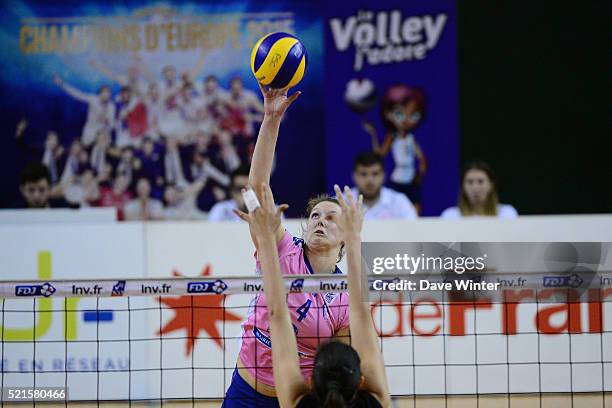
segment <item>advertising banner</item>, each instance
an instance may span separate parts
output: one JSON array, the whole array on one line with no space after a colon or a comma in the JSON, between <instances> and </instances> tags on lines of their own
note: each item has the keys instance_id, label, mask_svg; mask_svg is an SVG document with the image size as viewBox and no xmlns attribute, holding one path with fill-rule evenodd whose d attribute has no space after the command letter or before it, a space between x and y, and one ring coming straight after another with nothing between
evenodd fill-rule
<instances>
[{"instance_id":1,"label":"advertising banner","mask_svg":"<svg viewBox=\"0 0 612 408\"><path fill-rule=\"evenodd\" d=\"M457 196L459 155L456 15L455 2L448 0L422 2L401 0L372 3L364 1L347 3L331 2L326 5L325 37L326 162L327 176L327 189L331 191L334 183L350 184L354 158L358 153L374 149L386 157L386 186L405 193L416 206L422 209L422 215L437 216L447 207L456 203Z\"/></svg>"}]
</instances>

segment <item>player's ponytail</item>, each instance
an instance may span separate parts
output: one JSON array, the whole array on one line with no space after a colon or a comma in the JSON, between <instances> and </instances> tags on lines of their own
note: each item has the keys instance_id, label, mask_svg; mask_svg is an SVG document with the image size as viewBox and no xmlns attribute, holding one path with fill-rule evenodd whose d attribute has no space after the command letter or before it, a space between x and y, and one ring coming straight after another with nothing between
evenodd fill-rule
<instances>
[{"instance_id":1,"label":"player's ponytail","mask_svg":"<svg viewBox=\"0 0 612 408\"><path fill-rule=\"evenodd\" d=\"M323 404L323 408L345 408L346 404L345 400L336 382L333 381L329 383L328 388L327 395Z\"/></svg>"},{"instance_id":2,"label":"player's ponytail","mask_svg":"<svg viewBox=\"0 0 612 408\"><path fill-rule=\"evenodd\" d=\"M352 402L356 395L361 378L360 361L358 354L351 346L337 341L332 341L327 343L322 344L317 351L315 358L315 364L313 372L314 393L324 408L343 408L349 406Z\"/></svg>"}]
</instances>

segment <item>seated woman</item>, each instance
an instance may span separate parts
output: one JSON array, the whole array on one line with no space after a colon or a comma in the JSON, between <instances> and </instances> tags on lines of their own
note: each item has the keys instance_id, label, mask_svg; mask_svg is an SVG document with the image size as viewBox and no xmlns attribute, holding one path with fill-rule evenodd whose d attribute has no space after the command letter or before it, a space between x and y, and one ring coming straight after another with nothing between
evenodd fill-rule
<instances>
[{"instance_id":1,"label":"seated woman","mask_svg":"<svg viewBox=\"0 0 612 408\"><path fill-rule=\"evenodd\" d=\"M458 206L448 208L442 212L441 218L454 219L469 216L495 216L499 218L516 218L518 214L515 208L511 205L499 203L496 186L492 171L488 164L482 161L477 160L467 163L462 172L461 183L461 189L458 200Z\"/></svg>"},{"instance_id":2,"label":"seated woman","mask_svg":"<svg viewBox=\"0 0 612 408\"><path fill-rule=\"evenodd\" d=\"M339 187L335 186L336 195L341 211L337 218L337 223L346 246L348 271L350 327L352 346L336 341L324 342L316 351L312 380L307 383L300 369L297 344L286 300L286 293L279 263L276 234L280 224L281 213L287 206L282 204L277 210L270 188L264 183L258 188L261 205L247 214L236 209L236 214L249 223L251 233L256 241L260 260L270 328L272 351L272 362L277 396L281 407L295 408L324 407L390 407L390 400L383 359L367 302L362 298L361 261L361 244L360 233L363 222L362 195L356 202L349 187L345 187L346 199L342 194Z\"/></svg>"}]
</instances>

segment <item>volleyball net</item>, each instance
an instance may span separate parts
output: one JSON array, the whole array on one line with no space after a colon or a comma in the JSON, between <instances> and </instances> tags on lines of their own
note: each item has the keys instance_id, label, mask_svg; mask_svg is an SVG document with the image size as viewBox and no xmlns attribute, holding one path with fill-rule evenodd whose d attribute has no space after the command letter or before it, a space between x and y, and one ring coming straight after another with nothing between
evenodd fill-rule
<instances>
[{"instance_id":1,"label":"volleyball net","mask_svg":"<svg viewBox=\"0 0 612 408\"><path fill-rule=\"evenodd\" d=\"M23 400L28 401L27 390L63 389L69 401L127 401L131 403L157 401L216 401L223 398L235 369L242 335L241 323L245 320L254 295L263 291L262 280L256 277L224 277L206 276L200 278L0 282L1 385L3 406L9 399L8 392L21 387ZM605 406L606 393L612 390L612 273L600 270L597 274L577 272L551 276L550 272L496 276L504 284L493 290L447 290L430 285L450 282L447 277L427 277L428 287L420 286L423 276L369 276L369 299L373 319L378 332L392 396L414 399L418 396L490 395L566 393L573 395L593 392ZM285 277L287 292L337 293L349 290L345 275L295 276ZM411 280L415 282L414 290L377 290L383 282L399 284ZM469 275L456 276L459 281L474 280Z\"/></svg>"}]
</instances>

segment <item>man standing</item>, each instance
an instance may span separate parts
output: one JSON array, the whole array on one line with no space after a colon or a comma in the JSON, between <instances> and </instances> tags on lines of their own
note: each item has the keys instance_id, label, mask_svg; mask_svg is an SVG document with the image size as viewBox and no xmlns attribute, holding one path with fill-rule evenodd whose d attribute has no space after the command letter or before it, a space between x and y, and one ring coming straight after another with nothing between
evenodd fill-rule
<instances>
[{"instance_id":1,"label":"man standing","mask_svg":"<svg viewBox=\"0 0 612 408\"><path fill-rule=\"evenodd\" d=\"M233 211L235 208L245 212L246 207L241 192L243 189L248 188L249 167L243 165L233 171L230 176L231 181L230 188L231 199L230 199L216 203L211 209L207 220L216 222L221 221L239 221L240 219Z\"/></svg>"}]
</instances>

